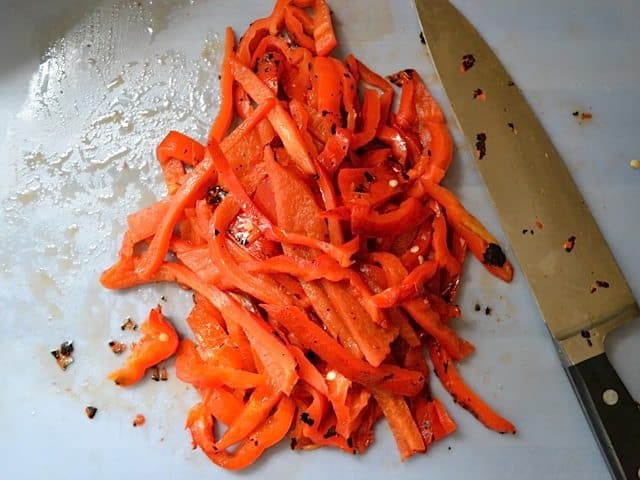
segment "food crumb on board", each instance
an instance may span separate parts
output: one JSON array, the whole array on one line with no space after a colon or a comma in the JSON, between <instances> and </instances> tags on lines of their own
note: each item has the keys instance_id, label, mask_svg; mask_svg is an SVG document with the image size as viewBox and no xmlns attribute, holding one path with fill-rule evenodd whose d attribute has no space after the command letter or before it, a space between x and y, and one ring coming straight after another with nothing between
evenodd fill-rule
<instances>
[{"instance_id":1,"label":"food crumb on board","mask_svg":"<svg viewBox=\"0 0 640 480\"><path fill-rule=\"evenodd\" d=\"M636 159L632 159L629 163L631 168L636 169L640 169L640 160Z\"/></svg>"},{"instance_id":2,"label":"food crumb on board","mask_svg":"<svg viewBox=\"0 0 640 480\"><path fill-rule=\"evenodd\" d=\"M143 414L137 414L134 419L132 423L133 427L135 427L142 426L145 422L146 420Z\"/></svg>"},{"instance_id":3,"label":"food crumb on board","mask_svg":"<svg viewBox=\"0 0 640 480\"><path fill-rule=\"evenodd\" d=\"M517 135L517 130L514 124L515 123L509 122L508 121L507 125L511 130L514 135Z\"/></svg>"},{"instance_id":4,"label":"food crumb on board","mask_svg":"<svg viewBox=\"0 0 640 480\"><path fill-rule=\"evenodd\" d=\"M72 341L66 341L61 343L59 348L55 350L51 351L52 356L54 357L59 367L64 371L75 361L72 355L74 349Z\"/></svg>"},{"instance_id":5,"label":"food crumb on board","mask_svg":"<svg viewBox=\"0 0 640 480\"><path fill-rule=\"evenodd\" d=\"M605 289L610 287L610 283L608 281L602 280L596 280L592 285L590 291L590 293L595 293L598 289L599 288L605 288Z\"/></svg>"},{"instance_id":6,"label":"food crumb on board","mask_svg":"<svg viewBox=\"0 0 640 480\"><path fill-rule=\"evenodd\" d=\"M168 379L168 373L166 367L161 367L155 366L151 368L151 376L152 380L156 381L167 381Z\"/></svg>"},{"instance_id":7,"label":"food crumb on board","mask_svg":"<svg viewBox=\"0 0 640 480\"><path fill-rule=\"evenodd\" d=\"M86 406L85 408L85 412L86 416L90 419L92 419L94 418L96 414L98 409L96 407L92 406Z\"/></svg>"},{"instance_id":8,"label":"food crumb on board","mask_svg":"<svg viewBox=\"0 0 640 480\"><path fill-rule=\"evenodd\" d=\"M420 42L424 45L426 45L426 43L423 32L420 32L419 36L420 40Z\"/></svg>"},{"instance_id":9,"label":"food crumb on board","mask_svg":"<svg viewBox=\"0 0 640 480\"><path fill-rule=\"evenodd\" d=\"M536 219L535 224L537 228L541 230L544 229L544 225L543 222L538 219Z\"/></svg>"},{"instance_id":10,"label":"food crumb on board","mask_svg":"<svg viewBox=\"0 0 640 480\"><path fill-rule=\"evenodd\" d=\"M476 303L474 306L474 310L477 312L481 310L481 308L480 304Z\"/></svg>"},{"instance_id":11,"label":"food crumb on board","mask_svg":"<svg viewBox=\"0 0 640 480\"><path fill-rule=\"evenodd\" d=\"M492 308L488 306L487 306L484 311L485 315L490 316L492 312Z\"/></svg>"}]
</instances>

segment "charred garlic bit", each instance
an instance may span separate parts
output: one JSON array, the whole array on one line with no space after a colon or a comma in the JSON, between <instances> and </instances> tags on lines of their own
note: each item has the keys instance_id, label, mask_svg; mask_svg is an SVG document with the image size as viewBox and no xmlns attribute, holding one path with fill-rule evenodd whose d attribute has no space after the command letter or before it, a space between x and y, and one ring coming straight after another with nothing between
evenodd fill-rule
<instances>
[{"instance_id":1,"label":"charred garlic bit","mask_svg":"<svg viewBox=\"0 0 640 480\"><path fill-rule=\"evenodd\" d=\"M127 318L120 328L124 331L127 330L137 330L138 326L131 318L132 317L127 317Z\"/></svg>"},{"instance_id":2,"label":"charred garlic bit","mask_svg":"<svg viewBox=\"0 0 640 480\"><path fill-rule=\"evenodd\" d=\"M69 341L64 341L58 349L51 351L52 356L56 359L58 365L64 372L74 361L72 354L74 350L73 342Z\"/></svg>"},{"instance_id":3,"label":"charred garlic bit","mask_svg":"<svg viewBox=\"0 0 640 480\"><path fill-rule=\"evenodd\" d=\"M119 354L123 353L126 349L126 344L113 340L112 340L108 342L108 344L114 354Z\"/></svg>"},{"instance_id":4,"label":"charred garlic bit","mask_svg":"<svg viewBox=\"0 0 640 480\"><path fill-rule=\"evenodd\" d=\"M95 416L98 410L96 407L92 406L86 406L85 408L85 412L86 416L90 419L93 419Z\"/></svg>"}]
</instances>

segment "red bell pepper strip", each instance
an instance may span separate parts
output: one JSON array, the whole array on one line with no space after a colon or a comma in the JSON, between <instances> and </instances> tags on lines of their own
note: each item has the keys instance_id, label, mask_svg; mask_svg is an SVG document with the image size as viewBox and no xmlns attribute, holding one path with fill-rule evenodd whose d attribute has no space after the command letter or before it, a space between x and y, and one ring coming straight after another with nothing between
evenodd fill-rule
<instances>
[{"instance_id":1,"label":"red bell pepper strip","mask_svg":"<svg viewBox=\"0 0 640 480\"><path fill-rule=\"evenodd\" d=\"M222 450L227 448L241 441L252 432L267 419L271 411L279 402L282 397L282 392L274 392L269 386L258 386L251 394L244 408L237 418L233 421L220 439L215 444L216 448Z\"/></svg>"},{"instance_id":2,"label":"red bell pepper strip","mask_svg":"<svg viewBox=\"0 0 640 480\"><path fill-rule=\"evenodd\" d=\"M230 470L236 470L244 468L252 464L266 449L280 441L288 432L295 413L295 405L290 398L282 397L279 402L273 414L268 417L265 422L238 446L233 453L229 453L216 447L214 432L215 425L211 416L202 403L198 404L191 409L187 421L187 426L191 433L194 447L199 447L217 465Z\"/></svg>"},{"instance_id":3,"label":"red bell pepper strip","mask_svg":"<svg viewBox=\"0 0 640 480\"><path fill-rule=\"evenodd\" d=\"M299 17L306 18L298 12L301 12L308 17L308 15L304 11L292 6L288 6L285 11L284 19L287 31L291 38L296 44L309 50L313 53L315 50L315 44L314 39L305 32L304 26Z\"/></svg>"},{"instance_id":4,"label":"red bell pepper strip","mask_svg":"<svg viewBox=\"0 0 640 480\"><path fill-rule=\"evenodd\" d=\"M129 357L123 367L110 373L108 378L118 385L124 387L133 385L143 378L146 370L173 355L178 347L179 340L176 332L172 325L165 319L161 312L160 305L151 310L147 319L139 328L143 335L142 339L135 344Z\"/></svg>"},{"instance_id":5,"label":"red bell pepper strip","mask_svg":"<svg viewBox=\"0 0 640 480\"><path fill-rule=\"evenodd\" d=\"M428 351L437 375L445 389L449 392L455 401L469 411L482 423L488 428L499 433L508 433L515 434L517 429L507 420L494 411L492 408L481 399L466 385L455 367L454 362L445 349L442 348L437 341L430 339L427 342Z\"/></svg>"},{"instance_id":6,"label":"red bell pepper strip","mask_svg":"<svg viewBox=\"0 0 640 480\"><path fill-rule=\"evenodd\" d=\"M231 124L234 112L233 97L233 77L229 60L233 54L235 44L234 33L231 27L227 27L225 34L225 49L221 67L220 92L220 103L219 112L209 132L209 139L212 139L219 143L223 140Z\"/></svg>"},{"instance_id":7,"label":"red bell pepper strip","mask_svg":"<svg viewBox=\"0 0 640 480\"><path fill-rule=\"evenodd\" d=\"M389 393L381 390L376 389L372 391L375 398L389 424L397 444L402 462L416 453L425 451L426 449L422 436L412 416L406 401L400 396Z\"/></svg>"},{"instance_id":8,"label":"red bell pepper strip","mask_svg":"<svg viewBox=\"0 0 640 480\"><path fill-rule=\"evenodd\" d=\"M317 56L326 56L336 47L337 43L333 27L331 16L331 12L325 0L316 0L314 7L314 29L313 34Z\"/></svg>"},{"instance_id":9,"label":"red bell pepper strip","mask_svg":"<svg viewBox=\"0 0 640 480\"><path fill-rule=\"evenodd\" d=\"M269 379L275 390L289 395L298 379L295 368L295 360L287 349L275 336L272 331L263 320L243 307L235 300L212 285L203 282L185 267L174 263L164 263L160 269L157 276L158 281L170 281L177 282L190 288L199 293L218 309L229 326L234 323L240 326L247 336L252 348L256 353L262 364Z\"/></svg>"},{"instance_id":10,"label":"red bell pepper strip","mask_svg":"<svg viewBox=\"0 0 640 480\"><path fill-rule=\"evenodd\" d=\"M423 387L425 377L420 373L400 368L394 365L383 364L378 367L374 367L369 364L350 355L346 350L319 327L309 319L303 311L295 307L285 307L265 305L264 309L290 332L302 346L313 351L329 364L334 365L335 369L353 381L367 387L375 387L402 395L413 395Z\"/></svg>"},{"instance_id":11,"label":"red bell pepper strip","mask_svg":"<svg viewBox=\"0 0 640 480\"><path fill-rule=\"evenodd\" d=\"M366 206L357 204L352 207L351 222L351 228L354 233L370 236L380 237L392 232L397 235L413 229L415 225L421 223L427 217L427 212L421 202L413 197L410 197L405 200L394 210L384 213L379 213Z\"/></svg>"},{"instance_id":12,"label":"red bell pepper strip","mask_svg":"<svg viewBox=\"0 0 640 480\"><path fill-rule=\"evenodd\" d=\"M423 283L431 279L436 273L438 265L435 261L428 261L412 270L410 274L405 277L399 285L390 287L372 297L373 303L380 308L391 308L413 297L420 292Z\"/></svg>"},{"instance_id":13,"label":"red bell pepper strip","mask_svg":"<svg viewBox=\"0 0 640 480\"><path fill-rule=\"evenodd\" d=\"M200 162L203 158L205 153L205 149L200 143L185 135L175 131L170 131L156 149L156 154L164 175L168 193L170 195L174 194L183 182L185 177L184 163L192 166Z\"/></svg>"},{"instance_id":14,"label":"red bell pepper strip","mask_svg":"<svg viewBox=\"0 0 640 480\"><path fill-rule=\"evenodd\" d=\"M276 104L275 108L268 113L268 118L278 135L281 139L283 144L302 172L310 175L315 173L312 162L296 127L290 115L280 104ZM256 102L261 103L275 96L269 89L251 70L235 59L230 59L233 74L235 78Z\"/></svg>"},{"instance_id":15,"label":"red bell pepper strip","mask_svg":"<svg viewBox=\"0 0 640 480\"><path fill-rule=\"evenodd\" d=\"M447 214L447 218L453 227L467 243L474 256L482 263L489 272L507 282L511 282L513 275L513 268L511 264L506 258L496 239L489 233L479 221L466 210L455 196L445 188L427 180L422 180L421 184L427 193L445 208Z\"/></svg>"},{"instance_id":16,"label":"red bell pepper strip","mask_svg":"<svg viewBox=\"0 0 640 480\"><path fill-rule=\"evenodd\" d=\"M256 373L229 367L217 365L213 362L205 360L199 355L193 342L184 338L181 342L176 355L176 375L181 381L200 387L225 386L236 389L250 389L265 384L265 376Z\"/></svg>"},{"instance_id":17,"label":"red bell pepper strip","mask_svg":"<svg viewBox=\"0 0 640 480\"><path fill-rule=\"evenodd\" d=\"M354 150L359 148L369 143L376 135L381 119L381 105L380 98L377 91L373 89L365 89L364 94L362 110L362 114L363 122L361 131L353 135L351 146Z\"/></svg>"}]
</instances>

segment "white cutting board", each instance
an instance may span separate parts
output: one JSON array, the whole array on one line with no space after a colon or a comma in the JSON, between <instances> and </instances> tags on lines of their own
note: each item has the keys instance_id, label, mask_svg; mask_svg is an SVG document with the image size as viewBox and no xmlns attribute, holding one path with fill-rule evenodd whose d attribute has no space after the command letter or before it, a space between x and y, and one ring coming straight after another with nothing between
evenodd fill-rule
<instances>
[{"instance_id":1,"label":"white cutting board","mask_svg":"<svg viewBox=\"0 0 640 480\"><path fill-rule=\"evenodd\" d=\"M183 331L189 294L162 285L121 293L102 291L96 277L115 258L126 212L149 203L163 193L152 150L171 127L202 139L217 108L217 78L224 26L230 24L239 32L270 10L272 1L187 0L102 3L67 0L49 3L35 1L3 3L0 25L0 182L1 219L0 248L0 364L5 367L0 399L0 477L36 479L59 475L67 479L156 478L230 478L234 476L215 467L198 451L192 451L182 425L195 395L172 374L169 382L147 382L125 391L105 380L106 373L122 362L106 346L110 339L130 339L118 327L128 315L139 322L157 301ZM471 260L465 274L458 330L477 345L478 352L460 367L476 390L519 426L517 437L495 435L478 424L433 384L460 427L457 433L434 447L429 453L401 464L387 426L378 428L376 444L365 455L354 457L336 451L292 452L284 445L271 451L244 475L259 478L327 479L328 474L348 478L604 479L608 474L519 269L511 286L502 285ZM640 3L629 0L550 1L456 0L456 4L488 39L536 110L571 169L637 297L640 293L639 224L640 170L631 170L628 161L640 156L640 42L637 31ZM451 117L424 46L419 42L419 28L409 0L332 1L342 52L352 52L381 74L413 66L423 74ZM447 182L501 240L505 240L467 148L461 147ZM640 395L640 326L637 321L612 337L608 352L637 399ZM74 340L76 361L65 373L59 370L49 352L64 340ZM135 430L130 423L137 412L145 415L148 423ZM92 422L83 415L86 404L100 409ZM578 121L573 111L593 113L593 120ZM472 310L476 302L493 310L490 316ZM535 228L533 219L523 219L523 228Z\"/></svg>"}]
</instances>

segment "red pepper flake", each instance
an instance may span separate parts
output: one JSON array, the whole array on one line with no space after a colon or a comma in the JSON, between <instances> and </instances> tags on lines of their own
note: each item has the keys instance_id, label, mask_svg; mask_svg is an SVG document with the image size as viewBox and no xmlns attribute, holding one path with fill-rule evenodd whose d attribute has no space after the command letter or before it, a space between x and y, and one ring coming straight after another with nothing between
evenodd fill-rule
<instances>
[{"instance_id":1,"label":"red pepper flake","mask_svg":"<svg viewBox=\"0 0 640 480\"><path fill-rule=\"evenodd\" d=\"M492 308L487 306L485 309L484 313L488 316L491 315L492 311Z\"/></svg>"},{"instance_id":2,"label":"red pepper flake","mask_svg":"<svg viewBox=\"0 0 640 480\"><path fill-rule=\"evenodd\" d=\"M590 113L582 113L581 115L581 119L584 120L588 120L593 118L593 115Z\"/></svg>"},{"instance_id":3,"label":"red pepper flake","mask_svg":"<svg viewBox=\"0 0 640 480\"><path fill-rule=\"evenodd\" d=\"M222 200L227 196L228 192L218 185L212 187L207 191L206 200L209 205L216 205L222 202Z\"/></svg>"},{"instance_id":4,"label":"red pepper flake","mask_svg":"<svg viewBox=\"0 0 640 480\"><path fill-rule=\"evenodd\" d=\"M151 376L152 380L156 381L156 382L160 380L159 368L156 366L152 367L151 368Z\"/></svg>"},{"instance_id":5,"label":"red pepper flake","mask_svg":"<svg viewBox=\"0 0 640 480\"><path fill-rule=\"evenodd\" d=\"M119 354L123 353L126 349L126 345L125 343L112 340L108 342L108 344L114 354Z\"/></svg>"},{"instance_id":6,"label":"red pepper flake","mask_svg":"<svg viewBox=\"0 0 640 480\"><path fill-rule=\"evenodd\" d=\"M487 137L485 133L481 132L476 135L476 141L475 146L477 154L479 159L483 159L485 157L486 153L486 141Z\"/></svg>"},{"instance_id":7,"label":"red pepper flake","mask_svg":"<svg viewBox=\"0 0 640 480\"><path fill-rule=\"evenodd\" d=\"M538 229L542 230L544 227L544 226L543 222L538 219L536 219L535 224Z\"/></svg>"},{"instance_id":8,"label":"red pepper flake","mask_svg":"<svg viewBox=\"0 0 640 480\"><path fill-rule=\"evenodd\" d=\"M137 414L134 418L133 422L132 423L133 427L135 427L142 426L145 422L146 420L143 414Z\"/></svg>"},{"instance_id":9,"label":"red pepper flake","mask_svg":"<svg viewBox=\"0 0 640 480\"><path fill-rule=\"evenodd\" d=\"M86 416L90 419L92 419L94 418L96 414L98 409L96 407L92 406L86 406L85 408L85 412Z\"/></svg>"},{"instance_id":10,"label":"red pepper flake","mask_svg":"<svg viewBox=\"0 0 640 480\"><path fill-rule=\"evenodd\" d=\"M464 73L473 67L476 61L476 60L473 54L466 54L462 56L461 68L461 72Z\"/></svg>"},{"instance_id":11,"label":"red pepper flake","mask_svg":"<svg viewBox=\"0 0 640 480\"><path fill-rule=\"evenodd\" d=\"M596 282L595 282L598 287L605 288L609 288L610 286L609 282L601 280L596 280Z\"/></svg>"},{"instance_id":12,"label":"red pepper flake","mask_svg":"<svg viewBox=\"0 0 640 480\"><path fill-rule=\"evenodd\" d=\"M74 350L73 342L65 341L60 346L58 349L51 351L52 356L56 359L58 365L64 372L74 361L72 354Z\"/></svg>"},{"instance_id":13,"label":"red pepper flake","mask_svg":"<svg viewBox=\"0 0 640 480\"><path fill-rule=\"evenodd\" d=\"M138 326L130 317L127 317L126 321L121 325L120 329L124 331L127 330L137 330Z\"/></svg>"},{"instance_id":14,"label":"red pepper flake","mask_svg":"<svg viewBox=\"0 0 640 480\"><path fill-rule=\"evenodd\" d=\"M473 92L473 99L482 101L486 100L486 95L482 89L478 88L476 88Z\"/></svg>"},{"instance_id":15,"label":"red pepper flake","mask_svg":"<svg viewBox=\"0 0 640 480\"><path fill-rule=\"evenodd\" d=\"M563 247L566 252L571 252L573 249L575 245L576 238L573 234L564 242Z\"/></svg>"}]
</instances>

